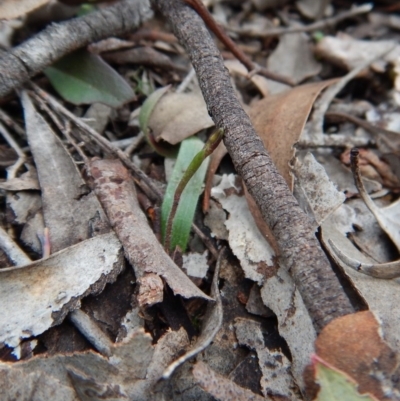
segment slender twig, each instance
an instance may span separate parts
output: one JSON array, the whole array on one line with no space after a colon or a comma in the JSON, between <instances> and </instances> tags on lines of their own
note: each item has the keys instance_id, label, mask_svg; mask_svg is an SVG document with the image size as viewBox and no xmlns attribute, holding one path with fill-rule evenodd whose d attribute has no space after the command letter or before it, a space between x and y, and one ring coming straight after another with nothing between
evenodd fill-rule
<instances>
[{"instance_id":1,"label":"slender twig","mask_svg":"<svg viewBox=\"0 0 400 401\"><path fill-rule=\"evenodd\" d=\"M0 247L6 254L12 263L18 266L29 264L31 261L29 257L25 253L10 237L4 229L0 226Z\"/></svg>"},{"instance_id":2,"label":"slender twig","mask_svg":"<svg viewBox=\"0 0 400 401\"><path fill-rule=\"evenodd\" d=\"M109 356L111 355L111 351L113 344L111 340L108 337L92 319L86 313L79 309L71 312L68 316L69 319L74 325L84 336L102 355Z\"/></svg>"},{"instance_id":3,"label":"slender twig","mask_svg":"<svg viewBox=\"0 0 400 401\"><path fill-rule=\"evenodd\" d=\"M332 17L321 20L305 26L297 26L285 28L279 28L264 30L265 31L242 28L235 28L228 26L224 27L230 31L242 35L255 38L263 38L303 32L310 32L333 27L343 20L355 17L355 16L367 13L372 10L373 6L369 3L367 3L344 12Z\"/></svg>"},{"instance_id":4,"label":"slender twig","mask_svg":"<svg viewBox=\"0 0 400 401\"><path fill-rule=\"evenodd\" d=\"M21 166L25 163L26 159L25 153L23 151L3 124L0 123L0 133L10 146L14 149L18 156L18 160L11 166L7 169L7 178L10 179L15 178L16 175Z\"/></svg>"},{"instance_id":5,"label":"slender twig","mask_svg":"<svg viewBox=\"0 0 400 401\"><path fill-rule=\"evenodd\" d=\"M24 130L15 120L16 119L11 118L4 110L0 109L0 120L2 120L7 126L15 131L21 138L26 139L26 134Z\"/></svg>"},{"instance_id":6,"label":"slender twig","mask_svg":"<svg viewBox=\"0 0 400 401\"><path fill-rule=\"evenodd\" d=\"M334 318L353 312L352 307L318 242L314 230L308 218L299 206L281 175L277 171L236 96L221 56L202 20L194 11L179 0L153 0L153 2L167 19L179 40L188 53L197 74L198 80L209 111L217 127L225 129L224 142L231 156L236 169L243 179L248 190L255 200L264 219L271 229L279 245L283 264L290 272L318 331Z\"/></svg>"},{"instance_id":7,"label":"slender twig","mask_svg":"<svg viewBox=\"0 0 400 401\"><path fill-rule=\"evenodd\" d=\"M72 113L51 96L37 86L32 84L34 91L41 97L55 110L69 119L74 123L74 125L81 129L85 132L101 146L105 152L115 155L117 157L131 170L138 180L138 184L145 193L158 200L162 200L162 195L160 191L153 183L128 157L122 150L115 147L105 138L98 133L92 128ZM151 194L148 194L150 190Z\"/></svg>"},{"instance_id":8,"label":"slender twig","mask_svg":"<svg viewBox=\"0 0 400 401\"><path fill-rule=\"evenodd\" d=\"M71 52L92 43L108 37L131 32L152 16L149 0L123 0L109 7L102 8L97 11L78 18L72 19L62 23L53 24L48 27L32 38L6 53L0 60L0 98L5 96L58 59Z\"/></svg>"}]
</instances>

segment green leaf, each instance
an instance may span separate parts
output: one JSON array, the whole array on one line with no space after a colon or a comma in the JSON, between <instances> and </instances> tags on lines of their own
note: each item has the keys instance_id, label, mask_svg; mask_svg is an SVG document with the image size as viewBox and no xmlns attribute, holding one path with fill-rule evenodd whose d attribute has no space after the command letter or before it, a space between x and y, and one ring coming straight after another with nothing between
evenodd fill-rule
<instances>
[{"instance_id":1,"label":"green leaf","mask_svg":"<svg viewBox=\"0 0 400 401\"><path fill-rule=\"evenodd\" d=\"M193 221L195 212L199 197L202 191L202 187L207 169L209 158L207 158L188 183L181 196L179 204L173 223L171 241L171 251L178 245L184 253L189 239L191 225ZM184 140L181 144L176 163L170 180L167 187L161 210L162 235L164 240L168 217L170 213L174 198L175 191L184 173L197 153L203 149L204 143L196 137L192 137Z\"/></svg>"},{"instance_id":2,"label":"green leaf","mask_svg":"<svg viewBox=\"0 0 400 401\"><path fill-rule=\"evenodd\" d=\"M116 108L133 99L135 95L132 89L126 81L112 68L98 56L81 49L66 56L56 62L44 71L55 89L65 100L77 105L99 102Z\"/></svg>"},{"instance_id":3,"label":"green leaf","mask_svg":"<svg viewBox=\"0 0 400 401\"><path fill-rule=\"evenodd\" d=\"M315 401L375 401L377 399L368 394L360 395L357 390L357 384L349 377L344 373L331 367L318 357L314 356L314 363L316 374L316 380L320 386L320 390Z\"/></svg>"}]
</instances>

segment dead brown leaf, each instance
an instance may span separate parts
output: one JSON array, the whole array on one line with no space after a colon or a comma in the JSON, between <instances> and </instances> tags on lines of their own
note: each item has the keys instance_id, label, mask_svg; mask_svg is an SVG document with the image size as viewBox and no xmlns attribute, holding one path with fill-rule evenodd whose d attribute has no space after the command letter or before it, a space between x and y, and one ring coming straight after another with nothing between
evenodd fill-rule
<instances>
[{"instance_id":1,"label":"dead brown leaf","mask_svg":"<svg viewBox=\"0 0 400 401\"><path fill-rule=\"evenodd\" d=\"M214 124L208 113L206 105L200 92L196 93L172 93L168 92L157 103L151 115L148 125L157 141L161 139L173 145L174 145L204 129L212 127Z\"/></svg>"},{"instance_id":2,"label":"dead brown leaf","mask_svg":"<svg viewBox=\"0 0 400 401\"><path fill-rule=\"evenodd\" d=\"M294 155L294 151L293 146L299 139L311 110L313 103L321 91L336 81L334 80L328 80L299 86L283 93L267 97L252 105L249 111L249 115L257 132L261 138L274 163L292 190L293 190L293 179L290 174L289 162Z\"/></svg>"},{"instance_id":3,"label":"dead brown leaf","mask_svg":"<svg viewBox=\"0 0 400 401\"><path fill-rule=\"evenodd\" d=\"M315 345L317 355L336 368L346 373L358 383L358 389L361 394L368 392L380 399L393 399L390 393L391 385L391 377L397 367L396 355L383 339L380 334L381 328L379 323L371 311L364 311L338 318L327 325L322 331L316 340Z\"/></svg>"}]
</instances>

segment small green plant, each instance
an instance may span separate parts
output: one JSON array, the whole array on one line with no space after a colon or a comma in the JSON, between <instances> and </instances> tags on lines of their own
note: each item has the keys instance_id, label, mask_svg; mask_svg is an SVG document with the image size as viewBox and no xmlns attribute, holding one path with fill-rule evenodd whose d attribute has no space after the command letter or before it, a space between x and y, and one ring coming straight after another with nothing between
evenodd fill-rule
<instances>
[{"instance_id":1,"label":"small green plant","mask_svg":"<svg viewBox=\"0 0 400 401\"><path fill-rule=\"evenodd\" d=\"M197 204L198 194L196 201L191 203L191 216L177 214L180 203L189 204L190 200L186 199L182 199L185 190L190 195L194 188L188 188L189 184L201 167L206 159L215 149L222 140L224 133L224 129L217 129L210 137L202 149L194 156L186 169L181 175L181 177L176 187L169 190L170 185L168 186L162 209L162 226L163 230L164 246L167 251L173 251L177 245L184 251L186 247L189 238L190 226L193 220L195 208ZM179 226L181 219L191 223L183 231ZM185 151L182 147L185 142L193 138L189 138L182 142L181 148L178 156L178 161L180 156ZM200 192L201 187L194 181L194 183ZM205 180L203 173L201 183ZM173 196L166 196L173 192Z\"/></svg>"}]
</instances>

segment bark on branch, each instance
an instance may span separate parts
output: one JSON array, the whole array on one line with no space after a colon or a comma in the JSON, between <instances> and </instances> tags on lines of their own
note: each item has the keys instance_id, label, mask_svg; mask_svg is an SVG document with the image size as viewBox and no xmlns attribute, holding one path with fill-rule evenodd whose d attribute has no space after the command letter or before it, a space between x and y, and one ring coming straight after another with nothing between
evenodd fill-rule
<instances>
[{"instance_id":1,"label":"bark on branch","mask_svg":"<svg viewBox=\"0 0 400 401\"><path fill-rule=\"evenodd\" d=\"M0 60L0 98L5 96L58 59L67 54L91 43L115 35L120 35L132 31L140 26L143 22L152 17L152 13L149 0L123 0L110 7L104 8L82 17L51 25L37 35L6 53Z\"/></svg>"},{"instance_id":2,"label":"bark on branch","mask_svg":"<svg viewBox=\"0 0 400 401\"><path fill-rule=\"evenodd\" d=\"M354 312L352 307L317 240L307 217L301 209L281 176L276 169L237 98L232 87L227 69L225 68L219 51L200 17L180 0L151 0L167 19L177 37L188 53L196 72L209 112L218 128L224 128L225 132L224 142L231 156L236 169L243 179L249 191L254 198L265 220L272 230L278 242L283 261L287 265L303 299L318 332L333 318Z\"/></svg>"}]
</instances>

